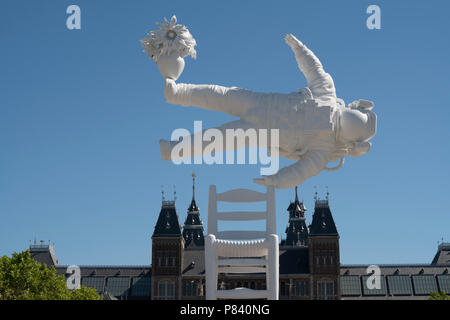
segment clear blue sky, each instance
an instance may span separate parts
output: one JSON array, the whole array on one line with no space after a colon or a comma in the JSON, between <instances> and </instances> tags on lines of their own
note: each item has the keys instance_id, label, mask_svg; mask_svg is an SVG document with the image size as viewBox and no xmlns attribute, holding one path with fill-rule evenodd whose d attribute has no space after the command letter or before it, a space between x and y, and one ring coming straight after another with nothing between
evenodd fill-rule
<instances>
[{"instance_id":1,"label":"clear blue sky","mask_svg":"<svg viewBox=\"0 0 450 320\"><path fill-rule=\"evenodd\" d=\"M138 40L156 28L154 22L177 15L179 22L187 26L197 41L198 60L186 59L186 68L179 81L237 86L257 91L289 92L306 87L306 81L297 68L293 54L283 40L284 34L293 33L317 54L334 79L338 95L348 103L361 98L374 101L378 120L378 130L372 150L362 158L348 159L340 171L316 175L299 189L307 207L307 221L311 221L315 185L322 197L329 186L331 208L339 231L342 263L430 263L440 239L450 240L449 180L450 63L449 20L450 4L445 1L153 1L3 1L0 5L0 256L26 249L32 239L52 240L61 264L150 264L151 236L161 205L160 185L165 184L169 199L173 185L177 186L177 210L182 225L191 196L191 174L194 170L198 177L197 197L203 221L206 227L208 186L216 183L219 191L237 187L264 189L251 183L260 174L258 165L211 166L203 165L178 166L160 159L158 140L169 139L173 129L181 128L193 129L193 120L202 120L205 127L217 126L233 118L222 114L166 104L163 95L163 82L155 64L144 53ZM278 234L283 237L288 218L286 209L294 196L292 190L277 191ZM81 7L82 30L66 30L66 7L74 3ZM382 13L381 30L368 30L366 8L371 4L379 4Z\"/></svg>"}]
</instances>

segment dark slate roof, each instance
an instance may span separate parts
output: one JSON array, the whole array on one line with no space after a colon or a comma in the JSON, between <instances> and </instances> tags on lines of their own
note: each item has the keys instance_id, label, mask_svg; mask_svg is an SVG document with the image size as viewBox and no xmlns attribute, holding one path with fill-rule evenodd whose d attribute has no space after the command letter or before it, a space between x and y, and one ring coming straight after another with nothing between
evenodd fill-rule
<instances>
[{"instance_id":1,"label":"dark slate roof","mask_svg":"<svg viewBox=\"0 0 450 320\"><path fill-rule=\"evenodd\" d=\"M287 211L290 213L297 213L300 217L304 217L304 213L306 210L306 206L305 208L304 203L299 201L298 194L297 189L298 191L298 187L295 187L295 199L293 203L292 201L287 209Z\"/></svg>"},{"instance_id":2,"label":"dark slate roof","mask_svg":"<svg viewBox=\"0 0 450 320\"><path fill-rule=\"evenodd\" d=\"M286 249L282 247L280 248L279 263L279 271L280 275L287 274L309 274L309 253L308 248L304 247L297 247Z\"/></svg>"},{"instance_id":3,"label":"dark slate roof","mask_svg":"<svg viewBox=\"0 0 450 320\"><path fill-rule=\"evenodd\" d=\"M193 198L190 206L188 212L184 225L183 230L183 235L185 242L185 248L204 247L204 237L203 230L204 230L202 222L200 218L199 209L195 203L195 199Z\"/></svg>"},{"instance_id":4,"label":"dark slate roof","mask_svg":"<svg viewBox=\"0 0 450 320\"><path fill-rule=\"evenodd\" d=\"M81 284L96 289L98 293L102 295L105 300L127 299L130 300L146 300L150 299L151 291L151 268L148 266L122 266L80 266L81 276ZM56 270L58 274L65 274L67 277L66 271L68 266L57 266Z\"/></svg>"},{"instance_id":5,"label":"dark slate roof","mask_svg":"<svg viewBox=\"0 0 450 320\"><path fill-rule=\"evenodd\" d=\"M193 198L190 205L188 209L189 212L196 211L197 211L198 213L199 209L194 198Z\"/></svg>"},{"instance_id":6,"label":"dark slate roof","mask_svg":"<svg viewBox=\"0 0 450 320\"><path fill-rule=\"evenodd\" d=\"M289 225L286 229L286 240L282 241L282 245L297 246L303 246L307 245L308 233L308 229L306 225L305 218L304 214L306 210L306 208L303 203L298 200L297 187L295 189L295 201L290 203L289 207L286 209L289 213Z\"/></svg>"},{"instance_id":7,"label":"dark slate roof","mask_svg":"<svg viewBox=\"0 0 450 320\"><path fill-rule=\"evenodd\" d=\"M448 272L450 265L446 266L438 266L414 264L400 264L398 265L378 265L381 271L380 280L381 287L378 289L368 288L366 283L370 279L367 271L368 265L341 265L340 271L341 277L341 295L343 300L372 300L376 299L383 300L395 299L406 300L426 300L432 291L448 290L450 279Z\"/></svg>"},{"instance_id":8,"label":"dark slate roof","mask_svg":"<svg viewBox=\"0 0 450 320\"><path fill-rule=\"evenodd\" d=\"M450 267L450 265L444 266L434 266L427 264L388 264L390 265L382 264L374 264L380 267L381 275L387 276L388 275L425 275L432 274L430 275L448 274ZM345 265L341 264L340 269L340 274L343 275L358 275L356 276L368 275L367 271L368 265Z\"/></svg>"},{"instance_id":9,"label":"dark slate roof","mask_svg":"<svg viewBox=\"0 0 450 320\"><path fill-rule=\"evenodd\" d=\"M328 200L316 200L315 206L315 210L313 216L312 223L310 227L310 236L317 235L338 235L337 229L334 221L329 207Z\"/></svg>"},{"instance_id":10,"label":"dark slate roof","mask_svg":"<svg viewBox=\"0 0 450 320\"><path fill-rule=\"evenodd\" d=\"M438 250L432 262L433 265L449 265L450 263L450 243L442 243L438 245Z\"/></svg>"},{"instance_id":11,"label":"dark slate roof","mask_svg":"<svg viewBox=\"0 0 450 320\"><path fill-rule=\"evenodd\" d=\"M49 245L30 245L29 249L31 258L32 258L37 261L48 266L57 266L59 263L56 257L53 246Z\"/></svg>"},{"instance_id":12,"label":"dark slate roof","mask_svg":"<svg viewBox=\"0 0 450 320\"><path fill-rule=\"evenodd\" d=\"M178 216L176 211L175 202L173 201L163 201L162 206L157 223L156 223L153 235L153 237L172 237L172 236L176 237L181 236L181 228L179 224Z\"/></svg>"},{"instance_id":13,"label":"dark slate roof","mask_svg":"<svg viewBox=\"0 0 450 320\"><path fill-rule=\"evenodd\" d=\"M204 238L203 229L202 225L189 226L185 226L183 230L183 235L185 242L185 247L186 249L199 247L200 248L204 247Z\"/></svg>"},{"instance_id":14,"label":"dark slate roof","mask_svg":"<svg viewBox=\"0 0 450 320\"><path fill-rule=\"evenodd\" d=\"M115 266L85 266L81 265L80 268L81 273L81 277L98 276L108 277L119 276L139 277L142 276L151 276L151 266L123 266L119 265ZM65 274L68 266L59 266L55 267L58 274Z\"/></svg>"}]
</instances>

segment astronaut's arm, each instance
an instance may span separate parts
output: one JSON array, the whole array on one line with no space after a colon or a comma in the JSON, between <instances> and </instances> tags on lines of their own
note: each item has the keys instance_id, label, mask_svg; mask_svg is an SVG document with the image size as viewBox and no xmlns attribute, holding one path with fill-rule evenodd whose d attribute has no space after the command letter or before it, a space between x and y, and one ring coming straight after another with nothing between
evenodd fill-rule
<instances>
[{"instance_id":1,"label":"astronaut's arm","mask_svg":"<svg viewBox=\"0 0 450 320\"><path fill-rule=\"evenodd\" d=\"M242 116L246 111L255 106L266 105L269 101L269 94L254 92L248 90L235 87L227 87L215 85L201 85L178 83L170 79L166 79L165 82L164 92L167 102L173 104L178 104L184 106L194 106L210 110L221 111L234 116Z\"/></svg>"},{"instance_id":2,"label":"astronaut's arm","mask_svg":"<svg viewBox=\"0 0 450 320\"><path fill-rule=\"evenodd\" d=\"M332 99L336 100L336 93L334 83L332 77L324 71L323 67L319 59L315 56L313 52L294 36L288 33L285 38L286 43L290 46L294 53L300 70L304 74L308 84L308 86L314 97L324 100Z\"/></svg>"},{"instance_id":3,"label":"astronaut's arm","mask_svg":"<svg viewBox=\"0 0 450 320\"><path fill-rule=\"evenodd\" d=\"M310 150L298 161L291 165L280 169L277 174L269 176L263 176L262 179L254 179L255 183L266 186L274 186L277 188L291 188L301 184L309 178L316 175L325 168L328 162L328 152L320 150Z\"/></svg>"}]
</instances>

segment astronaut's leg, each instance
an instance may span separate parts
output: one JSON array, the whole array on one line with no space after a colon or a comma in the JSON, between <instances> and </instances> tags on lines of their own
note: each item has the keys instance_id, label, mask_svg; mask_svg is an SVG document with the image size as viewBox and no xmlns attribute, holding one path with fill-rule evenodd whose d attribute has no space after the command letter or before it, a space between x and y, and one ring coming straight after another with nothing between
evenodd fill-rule
<instances>
[{"instance_id":1,"label":"astronaut's leg","mask_svg":"<svg viewBox=\"0 0 450 320\"><path fill-rule=\"evenodd\" d=\"M266 97L271 96L264 93L259 93L235 87L226 87L215 85L201 85L178 83L170 79L166 79L165 82L164 94L168 103L186 106L193 106L209 110L223 112L233 116L240 117L244 116L251 108L265 105L271 100Z\"/></svg>"},{"instance_id":2,"label":"astronaut's leg","mask_svg":"<svg viewBox=\"0 0 450 320\"><path fill-rule=\"evenodd\" d=\"M181 141L174 141L160 140L160 147L161 155L163 160L171 160L194 157L209 154L216 152L252 147L266 147L270 146L270 139L259 139L259 133L258 129L254 128L252 124L243 120L237 120L225 124L219 127L207 129L197 133L188 136L184 136Z\"/></svg>"}]
</instances>

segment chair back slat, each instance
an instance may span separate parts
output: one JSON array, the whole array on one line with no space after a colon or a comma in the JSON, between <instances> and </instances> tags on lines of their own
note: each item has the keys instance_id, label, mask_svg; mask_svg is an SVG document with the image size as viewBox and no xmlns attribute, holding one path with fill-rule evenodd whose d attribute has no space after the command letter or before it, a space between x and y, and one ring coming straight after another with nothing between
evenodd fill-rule
<instances>
[{"instance_id":1,"label":"chair back slat","mask_svg":"<svg viewBox=\"0 0 450 320\"><path fill-rule=\"evenodd\" d=\"M248 189L234 189L221 193L217 193L215 185L210 185L208 209L208 234L216 234L218 239L248 240L255 236L258 238L263 238L269 234L276 234L275 196L274 187L267 187L266 193L264 193ZM218 232L218 221L254 221L257 220L266 220L266 228L265 232L257 231L224 231ZM240 203L257 202L266 201L266 211L240 211L218 212L217 205L218 201L225 202Z\"/></svg>"},{"instance_id":2,"label":"chair back slat","mask_svg":"<svg viewBox=\"0 0 450 320\"><path fill-rule=\"evenodd\" d=\"M227 221L246 221L261 220L265 220L267 217L267 213L264 211L260 212L252 211L245 211L237 212L239 211L235 211L233 212L218 212L217 214L217 218L218 220Z\"/></svg>"},{"instance_id":3,"label":"chair back slat","mask_svg":"<svg viewBox=\"0 0 450 320\"><path fill-rule=\"evenodd\" d=\"M245 189L234 189L223 193L217 194L217 201L236 203L240 203L257 202L266 201L267 197L265 193L258 192L253 190Z\"/></svg>"}]
</instances>

